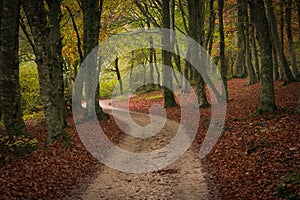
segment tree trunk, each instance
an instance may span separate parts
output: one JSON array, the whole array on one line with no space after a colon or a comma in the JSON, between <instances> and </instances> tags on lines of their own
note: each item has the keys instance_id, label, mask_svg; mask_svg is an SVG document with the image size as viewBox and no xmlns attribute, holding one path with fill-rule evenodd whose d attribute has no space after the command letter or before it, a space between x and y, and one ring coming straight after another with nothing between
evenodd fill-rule
<instances>
[{"instance_id":1,"label":"tree trunk","mask_svg":"<svg viewBox=\"0 0 300 200\"><path fill-rule=\"evenodd\" d=\"M278 67L279 68L277 56L277 53L274 45L272 45L272 53L273 69L273 76L274 80L279 80L280 76L279 78L279 71Z\"/></svg>"},{"instance_id":2,"label":"tree trunk","mask_svg":"<svg viewBox=\"0 0 300 200\"><path fill-rule=\"evenodd\" d=\"M64 140L68 143L68 138L64 129L65 125L64 116L62 111L64 106L65 106L61 99L62 93L60 83L61 85L62 74L58 74L62 72L62 70L56 68L61 68L64 66L58 66L54 56L60 52L55 52L57 47L52 45L61 42L56 40L54 41L50 41L58 38L50 38L53 36L54 28L49 26L47 19L44 1L40 0L35 1L25 0L23 3L23 7L30 27L34 42L34 52L36 57L36 61L38 68L41 101L44 108L45 115L48 132L48 136L47 143L50 143L54 140L59 138ZM57 16L60 14L56 12Z\"/></svg>"},{"instance_id":3,"label":"tree trunk","mask_svg":"<svg viewBox=\"0 0 300 200\"><path fill-rule=\"evenodd\" d=\"M118 59L119 58L116 58L115 63L115 69L117 77L119 84L120 90L120 94L123 95L123 84L120 73L119 68L118 62L119 64Z\"/></svg>"},{"instance_id":4,"label":"tree trunk","mask_svg":"<svg viewBox=\"0 0 300 200\"><path fill-rule=\"evenodd\" d=\"M170 0L170 29L174 31L175 32L171 33L171 47L174 52L175 52L175 47L177 48L176 40L175 25L175 0ZM171 55L174 60L176 66L179 72L181 72L180 60L180 56L176 55L175 53L171 52ZM174 73L175 79L176 77Z\"/></svg>"},{"instance_id":5,"label":"tree trunk","mask_svg":"<svg viewBox=\"0 0 300 200\"><path fill-rule=\"evenodd\" d=\"M297 76L298 73L297 68L297 63L295 54L295 50L294 45L292 31L291 23L292 11L292 0L287 0L286 3L286 30L288 41L289 50L291 62L292 69L292 73L295 79L299 78Z\"/></svg>"},{"instance_id":6,"label":"tree trunk","mask_svg":"<svg viewBox=\"0 0 300 200\"><path fill-rule=\"evenodd\" d=\"M83 47L84 57L86 58L91 51L98 46L99 37L100 29L100 18L103 4L103 0L82 0L83 18ZM86 103L86 107L85 118L88 119L93 115L92 111L96 111L96 115L99 120L104 120L108 119L108 115L104 113L102 109L99 104L99 83L97 83L97 87L96 94L92 94L92 83L89 81L85 81ZM101 67L98 63L97 57L90 59L91 64L96 67L89 67L87 71L86 78L87 80L91 76L97 76L99 80L99 71L101 71L96 69Z\"/></svg>"},{"instance_id":7,"label":"tree trunk","mask_svg":"<svg viewBox=\"0 0 300 200\"><path fill-rule=\"evenodd\" d=\"M254 84L257 80L256 77L252 62L252 58L250 46L250 33L249 26L250 26L249 22L248 7L246 3L245 6L245 26L245 45L246 61L247 71L248 69L249 83L250 85Z\"/></svg>"},{"instance_id":8,"label":"tree trunk","mask_svg":"<svg viewBox=\"0 0 300 200\"><path fill-rule=\"evenodd\" d=\"M244 70L245 66L245 9L244 0L237 0L238 19L237 26L237 58L236 65L235 76L240 78L244 78L245 76Z\"/></svg>"},{"instance_id":9,"label":"tree trunk","mask_svg":"<svg viewBox=\"0 0 300 200\"><path fill-rule=\"evenodd\" d=\"M184 61L184 69L183 74L182 89L182 93L190 93L190 88L188 86L189 70L191 68L190 64L187 60L191 59L190 58L190 49L189 46L186 50L185 55L186 59Z\"/></svg>"},{"instance_id":10,"label":"tree trunk","mask_svg":"<svg viewBox=\"0 0 300 200\"><path fill-rule=\"evenodd\" d=\"M286 58L283 51L283 47L279 39L277 28L276 18L274 13L273 8L272 0L266 0L267 9L267 13L269 21L271 33L274 40L274 44L277 52L278 53L278 57L280 64L281 67L284 73L284 84L288 84L295 81L295 80L290 69Z\"/></svg>"},{"instance_id":11,"label":"tree trunk","mask_svg":"<svg viewBox=\"0 0 300 200\"><path fill-rule=\"evenodd\" d=\"M298 38L300 41L300 1L298 0L296 1L297 9L298 23Z\"/></svg>"},{"instance_id":12,"label":"tree trunk","mask_svg":"<svg viewBox=\"0 0 300 200\"><path fill-rule=\"evenodd\" d=\"M264 4L263 0L255 0L250 2L250 9L254 18L254 22L256 27L257 35L257 39L260 47L261 53L261 62L262 66L260 80L260 94L259 105L257 111L258 115L259 114L267 113L276 110L274 90L273 73L272 66L273 68L272 55L272 45L269 33L269 30L267 18L265 12Z\"/></svg>"},{"instance_id":13,"label":"tree trunk","mask_svg":"<svg viewBox=\"0 0 300 200\"><path fill-rule=\"evenodd\" d=\"M253 65L256 75L257 79L260 79L260 72L259 61L258 57L256 41L255 36L255 28L253 20L253 17L250 11L250 33L249 33L251 44L251 53L252 57Z\"/></svg>"},{"instance_id":14,"label":"tree trunk","mask_svg":"<svg viewBox=\"0 0 300 200\"><path fill-rule=\"evenodd\" d=\"M149 79L150 83L153 83L154 85L154 75L153 73L154 69L153 65L154 53L154 47L153 40L152 36L150 36L149 41L150 46L149 55L149 65L150 63L149 70ZM147 18L147 24L149 30L150 28L150 22Z\"/></svg>"},{"instance_id":15,"label":"tree trunk","mask_svg":"<svg viewBox=\"0 0 300 200\"><path fill-rule=\"evenodd\" d=\"M203 5L204 7L202 0L201 2L196 0L188 0L188 9L189 31L189 36L196 41L201 45L203 45L204 35L204 31L203 27L204 23L204 10ZM196 93L198 102L198 106L202 108L210 106L209 105L206 95L205 87L205 83L202 76L198 70L194 68L193 67L194 76L195 74L196 89ZM190 56L194 63L200 62L200 67L205 67L201 61L199 55L200 57L200 49L197 47L191 44L189 44L188 48L192 48L190 50Z\"/></svg>"},{"instance_id":16,"label":"tree trunk","mask_svg":"<svg viewBox=\"0 0 300 200\"><path fill-rule=\"evenodd\" d=\"M4 121L7 133L12 141L14 136L29 136L25 127L25 124L22 118L21 99L19 80L19 57L18 53L19 45L19 26L20 4L20 0L4 0L0 2L1 5L0 32L0 89L1 105L4 118Z\"/></svg>"},{"instance_id":17,"label":"tree trunk","mask_svg":"<svg viewBox=\"0 0 300 200\"><path fill-rule=\"evenodd\" d=\"M48 51L50 51L49 60L49 65L52 66L52 73L56 75L57 76L52 76L53 80L54 87L58 89L57 102L58 107L60 115L60 117L64 122L64 126L68 125L67 124L66 117L67 110L66 109L64 94L64 85L63 70L64 62L62 54L62 39L60 29L60 23L62 15L60 6L60 0L46 0L47 3L49 8L49 15L48 13L50 31L49 34L49 40L51 49Z\"/></svg>"},{"instance_id":18,"label":"tree trunk","mask_svg":"<svg viewBox=\"0 0 300 200\"><path fill-rule=\"evenodd\" d=\"M162 51L162 64L168 67L163 67L163 81L164 101L164 107L167 108L176 106L177 104L174 97L172 79L172 72L171 65L172 67L171 59L171 55L169 51L163 50ZM170 29L170 8L169 1L162 1L162 13L163 17L162 22L163 28ZM166 49L170 49L170 34L167 30L163 32L162 40L162 44Z\"/></svg>"},{"instance_id":19,"label":"tree trunk","mask_svg":"<svg viewBox=\"0 0 300 200\"><path fill-rule=\"evenodd\" d=\"M215 26L215 18L216 18L214 10L214 0L210 0L209 3L209 8L210 12L209 19L209 26L208 30L204 44L204 47L208 52L210 56L211 54L213 39L214 32Z\"/></svg>"},{"instance_id":20,"label":"tree trunk","mask_svg":"<svg viewBox=\"0 0 300 200\"><path fill-rule=\"evenodd\" d=\"M218 0L218 7L219 25L220 43L220 58L221 76L222 80L225 87L226 97L226 101L228 101L228 96L227 81L227 77L226 79L227 73L227 64L225 58L225 42L223 20L223 14L224 4L224 0Z\"/></svg>"}]
</instances>

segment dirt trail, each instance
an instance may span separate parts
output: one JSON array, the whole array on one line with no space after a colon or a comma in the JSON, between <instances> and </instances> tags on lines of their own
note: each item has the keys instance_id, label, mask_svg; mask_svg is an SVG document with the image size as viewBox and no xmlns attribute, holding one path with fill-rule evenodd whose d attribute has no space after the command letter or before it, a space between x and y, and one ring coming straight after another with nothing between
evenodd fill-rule
<instances>
[{"instance_id":1,"label":"dirt trail","mask_svg":"<svg viewBox=\"0 0 300 200\"><path fill-rule=\"evenodd\" d=\"M97 172L92 176L88 182L80 186L77 190L74 195L71 195L70 199L82 199L87 200L106 199L110 200L137 199L173 199L186 200L184 199L194 200L209 199L208 189L207 186L200 160L198 157L197 150L192 147L190 147L179 159L167 167L161 170L149 173L135 174L137 173L125 173L102 165ZM164 147L177 131L179 124L171 120L167 120L164 127L155 137L151 137L147 139L140 139L127 135L123 138L119 145L120 148L133 152L147 152ZM148 115L137 113L131 113L132 120L141 125L145 125L149 123L149 119Z\"/></svg>"}]
</instances>

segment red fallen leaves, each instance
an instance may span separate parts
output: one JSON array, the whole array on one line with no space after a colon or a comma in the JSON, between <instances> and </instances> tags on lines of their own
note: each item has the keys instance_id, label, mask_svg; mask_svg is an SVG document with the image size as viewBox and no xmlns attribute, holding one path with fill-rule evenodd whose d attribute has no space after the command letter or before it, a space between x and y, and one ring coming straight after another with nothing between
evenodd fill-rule
<instances>
[{"instance_id":1,"label":"red fallen leaves","mask_svg":"<svg viewBox=\"0 0 300 200\"><path fill-rule=\"evenodd\" d=\"M203 161L208 177L210 190L216 199L279 199L277 188L283 177L294 170L300 170L300 115L293 112L298 100L300 83L295 83L282 87L280 82L276 82L275 87L276 100L279 110L273 113L253 118L246 118L256 110L259 97L259 84L248 86L246 80L234 79L228 81L229 99L224 132L213 150ZM68 195L70 188L79 182L81 178L94 171L98 162L86 151L77 134L72 119L68 118L68 130L72 140L72 147L62 147L56 144L44 147L42 143L48 137L43 123L36 125L28 122L27 127L43 148L37 150L31 154L15 158L8 163L0 167L0 199L60 199ZM199 148L207 130L206 122L210 120L210 108L200 109L201 115L198 134L194 143L195 147ZM162 99L148 100L141 100L137 101L133 98L130 102L130 109L147 113L150 107L154 103L163 105ZM122 134L113 120L100 122L108 137L117 143ZM180 121L180 107L167 109L168 118ZM122 103L117 103L113 105L122 107ZM147 96L162 94L158 92ZM190 100L187 94L185 101ZM296 187L289 184L288 187Z\"/></svg>"},{"instance_id":2,"label":"red fallen leaves","mask_svg":"<svg viewBox=\"0 0 300 200\"><path fill-rule=\"evenodd\" d=\"M43 144L47 136L44 123L36 125L33 123L27 123L27 127L34 137L38 139L41 148L30 154L14 158L8 163L0 167L0 199L59 199L68 196L69 190L83 178L94 171L99 163L88 153L78 137L76 130L74 126L73 119L69 116L67 130L71 137L72 141L71 147L66 147L56 144L45 146ZM110 139L116 143L119 139L119 135L120 131L115 128L110 128L111 132L107 134ZM112 120L104 122L100 122L101 125L108 127L117 127Z\"/></svg>"},{"instance_id":3,"label":"red fallen leaves","mask_svg":"<svg viewBox=\"0 0 300 200\"><path fill-rule=\"evenodd\" d=\"M205 168L208 173L209 187L215 199L281 199L278 195L277 186L281 183L282 178L294 170L300 170L300 115L293 112L296 107L300 90L300 83L295 83L285 86L280 82L275 82L275 91L278 110L273 113L255 117L256 118L246 118L256 111L259 98L259 83L249 86L247 80L235 79L228 81L229 99L224 132L213 150L203 161ZM153 103L163 104L162 99L158 99L149 101L140 99L149 99L150 94L147 94L143 97L139 96L136 102L136 97L131 99L129 106L131 110L147 113ZM201 115L198 134L194 143L195 147L199 148L207 130L207 126L205 126L205 121L210 118L210 108L200 109ZM179 121L180 117L180 108L172 108L167 111L169 118ZM123 107L122 103L115 103L116 106ZM184 101L189 101L188 96ZM155 95L162 94L157 92Z\"/></svg>"}]
</instances>

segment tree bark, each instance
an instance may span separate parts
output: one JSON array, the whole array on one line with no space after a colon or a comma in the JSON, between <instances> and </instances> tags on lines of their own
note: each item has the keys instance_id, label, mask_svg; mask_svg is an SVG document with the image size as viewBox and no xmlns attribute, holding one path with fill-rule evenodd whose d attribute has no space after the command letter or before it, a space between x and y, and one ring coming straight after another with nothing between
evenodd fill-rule
<instances>
[{"instance_id":1,"label":"tree bark","mask_svg":"<svg viewBox=\"0 0 300 200\"><path fill-rule=\"evenodd\" d=\"M247 71L248 69L249 83L250 85L254 84L257 80L256 77L252 62L252 58L250 46L250 30L249 26L250 26L249 22L248 7L246 3L245 6L245 26L245 45L246 61Z\"/></svg>"},{"instance_id":2,"label":"tree bark","mask_svg":"<svg viewBox=\"0 0 300 200\"><path fill-rule=\"evenodd\" d=\"M35 1L25 0L23 2L23 7L32 33L34 44L34 51L38 68L41 101L44 108L45 115L48 132L48 136L47 143L51 143L53 140L60 139L69 142L68 137L64 129L65 125L64 116L62 111L65 105L62 101L62 93L60 84L63 83L62 74L61 75L62 69L57 69L63 67L58 64L55 56L60 52L56 52L58 47L52 45L59 43L61 39L55 40L58 38L52 38L55 31L53 26L51 26L47 23L47 19L44 1L40 0ZM55 2L59 4L61 2L57 1ZM50 21L52 17L48 16ZM59 14L57 12L56 18Z\"/></svg>"},{"instance_id":3,"label":"tree bark","mask_svg":"<svg viewBox=\"0 0 300 200\"><path fill-rule=\"evenodd\" d=\"M214 38L215 24L216 15L214 11L214 0L210 0L209 3L209 8L210 12L209 19L209 26L208 30L204 44L205 49L207 49L209 55L211 55L212 47Z\"/></svg>"},{"instance_id":4,"label":"tree bark","mask_svg":"<svg viewBox=\"0 0 300 200\"><path fill-rule=\"evenodd\" d=\"M280 41L279 38L277 28L276 18L274 13L273 8L272 0L266 0L267 9L267 13L269 21L271 33L274 40L274 44L277 52L280 65L284 73L284 84L288 84L294 82L295 80L289 67L286 57L285 57L282 44L278 41Z\"/></svg>"},{"instance_id":5,"label":"tree bark","mask_svg":"<svg viewBox=\"0 0 300 200\"><path fill-rule=\"evenodd\" d=\"M120 94L123 95L123 83L121 77L121 75L119 70L119 66L118 62L119 64L118 60L120 59L116 58L115 61L115 69L117 77L119 84L120 90Z\"/></svg>"},{"instance_id":6,"label":"tree bark","mask_svg":"<svg viewBox=\"0 0 300 200\"><path fill-rule=\"evenodd\" d=\"M66 117L67 110L66 109L64 94L64 85L63 70L64 62L62 54L62 39L60 29L60 23L62 15L60 6L60 0L46 0L47 3L49 8L49 13L48 15L50 31L49 34L50 44L49 44L51 48L49 51L50 52L49 59L49 65L53 67L52 68L51 70L53 74L56 74L56 76L53 76L53 83L55 88L57 88L59 94L57 96L57 106L59 110L58 112L60 113L60 117L64 122L64 126L68 125L67 124Z\"/></svg>"},{"instance_id":7,"label":"tree bark","mask_svg":"<svg viewBox=\"0 0 300 200\"><path fill-rule=\"evenodd\" d=\"M245 22L245 9L244 0L237 0L238 19L237 26L237 58L236 63L235 76L240 78L244 78L245 76L245 69L244 71L245 65Z\"/></svg>"},{"instance_id":8,"label":"tree bark","mask_svg":"<svg viewBox=\"0 0 300 200\"><path fill-rule=\"evenodd\" d=\"M277 53L274 45L272 45L272 52L273 68L273 76L274 80L279 80L280 76L279 78L279 71L278 67L279 68L277 56Z\"/></svg>"},{"instance_id":9,"label":"tree bark","mask_svg":"<svg viewBox=\"0 0 300 200\"><path fill-rule=\"evenodd\" d=\"M163 50L162 51L162 64L168 67L163 67L163 77L164 105L165 108L175 107L177 104L174 97L172 79L172 72L171 65L172 67L171 59L171 55L169 51ZM162 15L163 13L162 24L163 28L168 29L170 29L170 6L169 1L164 0L163 2L162 0ZM170 34L167 30L163 32L162 40L162 44L166 49L170 49Z\"/></svg>"},{"instance_id":10,"label":"tree bark","mask_svg":"<svg viewBox=\"0 0 300 200\"><path fill-rule=\"evenodd\" d=\"M224 4L224 0L218 0L218 7L219 25L220 43L220 58L221 76L222 80L225 87L226 97L226 101L228 101L228 96L227 81L227 77L226 79L227 73L227 64L225 58L225 40L224 31L223 14Z\"/></svg>"},{"instance_id":11,"label":"tree bark","mask_svg":"<svg viewBox=\"0 0 300 200\"><path fill-rule=\"evenodd\" d=\"M100 29L100 18L103 4L103 0L81 0L82 4L83 14L83 46L84 58L86 58L91 51L98 46L99 37ZM85 119L90 119L93 114L92 112L95 111L96 115L99 120L104 120L108 119L108 115L104 113L102 109L99 104L99 81L97 84L96 94L92 94L92 84L90 81L86 81L85 84L86 100L86 104ZM90 60L93 67L89 67L86 71L87 71L86 78L87 79L91 76L97 76L97 81L99 78L99 72L98 68L102 67L97 63L100 62L96 56ZM83 66L86 67L88 66Z\"/></svg>"},{"instance_id":12,"label":"tree bark","mask_svg":"<svg viewBox=\"0 0 300 200\"><path fill-rule=\"evenodd\" d=\"M286 3L286 30L288 41L289 50L291 63L292 69L292 73L295 79L298 79L297 63L295 54L295 50L293 38L292 31L291 23L292 13L292 0L287 0Z\"/></svg>"},{"instance_id":13,"label":"tree bark","mask_svg":"<svg viewBox=\"0 0 300 200\"><path fill-rule=\"evenodd\" d=\"M260 79L260 65L258 57L257 48L257 46L255 36L255 28L254 24L253 19L254 16L251 15L251 11L250 13L250 36L251 46L251 50L253 65L257 79Z\"/></svg>"},{"instance_id":14,"label":"tree bark","mask_svg":"<svg viewBox=\"0 0 300 200\"><path fill-rule=\"evenodd\" d=\"M300 1L298 0L296 0L297 9L298 23L298 38L300 41Z\"/></svg>"},{"instance_id":15,"label":"tree bark","mask_svg":"<svg viewBox=\"0 0 300 200\"><path fill-rule=\"evenodd\" d=\"M259 105L256 113L259 114L267 113L275 110L276 109L274 89L273 75L273 71L272 69L273 65L272 58L272 44L271 39L269 33L269 29L263 0L255 0L250 2L250 11L252 12L252 16L254 16L254 22L256 27L257 35L257 39L260 47L261 53L261 65L260 88L260 94Z\"/></svg>"},{"instance_id":16,"label":"tree bark","mask_svg":"<svg viewBox=\"0 0 300 200\"><path fill-rule=\"evenodd\" d=\"M20 4L20 0L4 0L0 2L1 6L0 31L0 48L1 46L0 55L0 89L1 105L4 118L4 121L7 133L12 141L14 136L29 136L29 135L25 127L25 124L22 118L21 99L19 80L19 56L18 52L19 46L19 26Z\"/></svg>"},{"instance_id":17,"label":"tree bark","mask_svg":"<svg viewBox=\"0 0 300 200\"><path fill-rule=\"evenodd\" d=\"M188 0L188 9L189 31L189 36L201 45L203 45L204 35L204 31L203 27L204 23L204 8L203 1L192 0ZM206 95L205 87L205 83L202 76L198 70L194 68L193 67L196 85L196 93L198 102L198 106L202 108L208 107L209 105ZM191 43L192 44L189 44L191 60L195 63L199 62L200 63L200 67L205 67L203 61L200 60L200 48L199 50L197 46L195 46Z\"/></svg>"}]
</instances>

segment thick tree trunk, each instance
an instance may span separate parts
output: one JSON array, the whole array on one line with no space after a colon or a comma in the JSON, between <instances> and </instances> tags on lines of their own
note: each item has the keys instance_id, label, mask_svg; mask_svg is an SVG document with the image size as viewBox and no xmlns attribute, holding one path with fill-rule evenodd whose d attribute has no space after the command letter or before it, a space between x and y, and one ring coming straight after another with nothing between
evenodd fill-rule
<instances>
[{"instance_id":1,"label":"thick tree trunk","mask_svg":"<svg viewBox=\"0 0 300 200\"><path fill-rule=\"evenodd\" d=\"M26 0L23 3L23 8L27 17L28 22L32 33L35 46L34 47L34 51L36 58L36 62L38 67L39 81L40 86L41 100L44 110L48 132L48 137L47 142L50 143L54 140L62 136L65 141L68 139L66 133L64 129L65 124L63 112L64 108L63 107L65 106L61 99L62 98L61 83L63 82L61 74L62 70L56 68L61 68L64 66L58 66L55 59L55 55L60 52L55 52L58 46L52 46L61 41L50 41L54 38L49 37L54 35L54 27L50 27L47 22L47 18L46 13L44 2L41 0L34 1ZM56 13L57 17L60 13Z\"/></svg>"},{"instance_id":2,"label":"thick tree trunk","mask_svg":"<svg viewBox=\"0 0 300 200\"><path fill-rule=\"evenodd\" d=\"M21 99L19 80L19 57L18 53L19 37L19 24L20 4L20 0L4 0L0 2L1 6L0 31L0 88L1 105L4 117L4 121L7 133L12 141L14 136L29 136L26 130L24 122L22 118Z\"/></svg>"},{"instance_id":3,"label":"thick tree trunk","mask_svg":"<svg viewBox=\"0 0 300 200\"><path fill-rule=\"evenodd\" d=\"M201 45L203 44L204 36L204 31L203 27L204 23L204 13L203 2L198 1L194 0L188 0L188 9L189 31L189 36L196 41ZM193 69L195 77L196 87L196 93L198 102L198 106L204 108L204 107L208 107L209 105L206 95L205 87L205 83L201 74L194 67ZM190 56L194 63L200 62L200 67L205 67L200 59L200 49L197 47L191 44L189 44L188 48L192 48L190 50Z\"/></svg>"},{"instance_id":4,"label":"thick tree trunk","mask_svg":"<svg viewBox=\"0 0 300 200\"><path fill-rule=\"evenodd\" d=\"M54 87L58 89L57 102L57 106L59 110L60 117L64 122L65 126L67 125L66 116L66 112L67 112L65 104L64 91L63 70L64 62L62 54L62 41L60 29L60 23L62 15L60 5L60 0L46 0L47 3L49 8L49 15L48 13L50 31L49 34L49 39L51 50L50 48L49 66L53 66L51 68L52 74L56 75L52 77L53 81Z\"/></svg>"},{"instance_id":5,"label":"thick tree trunk","mask_svg":"<svg viewBox=\"0 0 300 200\"><path fill-rule=\"evenodd\" d=\"M227 64L225 58L225 42L223 17L224 1L225 0L218 0L218 7L219 25L220 43L220 58L221 76L222 80L225 87L226 97L226 101L228 101L228 97L227 80Z\"/></svg>"},{"instance_id":6,"label":"thick tree trunk","mask_svg":"<svg viewBox=\"0 0 300 200\"><path fill-rule=\"evenodd\" d=\"M263 0L255 0L250 2L250 9L254 18L257 34L257 38L260 46L261 54L261 62L262 66L260 80L260 93L259 106L256 112L260 114L273 111L276 109L275 100L274 90L273 73L272 66L273 68L272 57L272 45L269 33L269 30L267 18L265 12L264 4Z\"/></svg>"},{"instance_id":7,"label":"thick tree trunk","mask_svg":"<svg viewBox=\"0 0 300 200\"><path fill-rule=\"evenodd\" d=\"M172 72L171 65L172 67L171 59L171 55L169 51L163 50L162 53L162 64L168 67L163 67L163 81L164 101L164 107L167 108L176 106L177 104L174 97L172 79ZM163 28L170 29L170 6L169 1L162 1L162 13L163 17L162 22ZM170 49L170 35L171 34L164 30L162 40L162 44L166 49Z\"/></svg>"},{"instance_id":8,"label":"thick tree trunk","mask_svg":"<svg viewBox=\"0 0 300 200\"><path fill-rule=\"evenodd\" d=\"M283 47L281 43L280 42L278 34L277 27L276 19L273 8L272 0L266 0L267 10L268 19L269 19L270 28L275 47L278 54L278 58L280 63L280 65L284 73L284 78L285 84L288 84L295 81L295 80L290 69L286 58L283 51Z\"/></svg>"},{"instance_id":9,"label":"thick tree trunk","mask_svg":"<svg viewBox=\"0 0 300 200\"><path fill-rule=\"evenodd\" d=\"M83 47L84 57L86 58L91 51L98 46L99 37L100 29L100 18L103 4L103 0L82 0L83 16L83 25L84 29L83 34ZM99 83L97 83L97 87L96 94L92 94L92 83L89 81L85 81L86 103L86 107L85 118L88 120L93 115L94 110L98 119L103 120L108 119L108 115L104 113L102 109L99 104ZM101 67L97 62L99 62L96 56L90 60L93 67L89 67L87 71L86 78L87 80L91 76L95 76L99 77L99 72L98 68ZM88 66L83 66L86 67Z\"/></svg>"},{"instance_id":10,"label":"thick tree trunk","mask_svg":"<svg viewBox=\"0 0 300 200\"><path fill-rule=\"evenodd\" d=\"M297 68L297 63L295 54L295 50L294 45L292 31L291 23L292 13L292 0L287 0L286 3L286 30L288 41L289 50L291 62L292 69L292 73L295 79L299 78L297 76L298 73Z\"/></svg>"}]
</instances>

